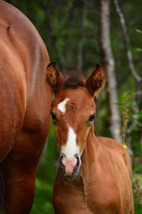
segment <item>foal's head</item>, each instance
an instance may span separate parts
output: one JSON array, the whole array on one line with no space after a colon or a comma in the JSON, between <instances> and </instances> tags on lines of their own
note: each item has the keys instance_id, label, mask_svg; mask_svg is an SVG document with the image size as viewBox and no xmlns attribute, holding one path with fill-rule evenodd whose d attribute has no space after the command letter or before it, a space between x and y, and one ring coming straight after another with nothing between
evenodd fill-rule
<instances>
[{"instance_id":1,"label":"foal's head","mask_svg":"<svg viewBox=\"0 0 142 214\"><path fill-rule=\"evenodd\" d=\"M48 67L47 76L49 83L53 89L54 93L55 93L55 97L53 101L51 110L51 114L55 128L57 140L57 145L60 151L60 167L65 176L72 176L76 175L79 171L81 164L81 156L85 147L88 135L90 130L93 126L96 112L96 107L94 101L94 97L100 92L104 85L105 79L105 74L102 68L98 65L88 78L85 80L81 77L75 76L71 76L64 78L53 62Z\"/></svg>"}]
</instances>

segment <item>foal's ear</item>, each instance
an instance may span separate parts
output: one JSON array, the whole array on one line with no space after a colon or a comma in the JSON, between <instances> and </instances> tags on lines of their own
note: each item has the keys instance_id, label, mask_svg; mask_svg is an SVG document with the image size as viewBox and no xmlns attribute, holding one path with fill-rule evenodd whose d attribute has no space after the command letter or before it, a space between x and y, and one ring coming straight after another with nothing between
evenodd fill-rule
<instances>
[{"instance_id":1,"label":"foal's ear","mask_svg":"<svg viewBox=\"0 0 142 214\"><path fill-rule=\"evenodd\" d=\"M46 76L47 74L47 80L52 89L55 94L62 88L64 80L64 77L63 76L57 67L55 62L51 62L47 67L47 71Z\"/></svg>"},{"instance_id":2,"label":"foal's ear","mask_svg":"<svg viewBox=\"0 0 142 214\"><path fill-rule=\"evenodd\" d=\"M94 97L103 89L105 82L105 73L103 69L100 65L97 65L93 72L91 74L86 81L86 86L90 94Z\"/></svg>"}]
</instances>

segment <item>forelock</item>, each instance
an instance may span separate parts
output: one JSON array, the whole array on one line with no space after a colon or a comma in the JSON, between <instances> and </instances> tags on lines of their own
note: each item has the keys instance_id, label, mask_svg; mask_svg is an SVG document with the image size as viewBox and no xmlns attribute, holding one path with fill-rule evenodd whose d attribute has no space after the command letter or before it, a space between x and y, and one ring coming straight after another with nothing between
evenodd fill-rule
<instances>
[{"instance_id":1,"label":"forelock","mask_svg":"<svg viewBox=\"0 0 142 214\"><path fill-rule=\"evenodd\" d=\"M71 70L67 76L66 76L64 84L64 89L70 88L74 89L73 88L81 87L85 87L85 82L83 77L81 73L77 70Z\"/></svg>"}]
</instances>

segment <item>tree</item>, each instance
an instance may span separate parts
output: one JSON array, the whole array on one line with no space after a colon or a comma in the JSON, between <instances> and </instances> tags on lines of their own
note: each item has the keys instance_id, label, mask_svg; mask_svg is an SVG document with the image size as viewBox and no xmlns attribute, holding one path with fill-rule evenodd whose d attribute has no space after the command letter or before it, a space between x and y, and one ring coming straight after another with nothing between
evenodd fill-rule
<instances>
[{"instance_id":1,"label":"tree","mask_svg":"<svg viewBox=\"0 0 142 214\"><path fill-rule=\"evenodd\" d=\"M100 0L99 3L99 16L100 36L100 45L104 62L105 69L106 69L107 91L109 115L109 119L111 136L115 139L119 141L121 141L121 134L120 129L121 131L120 116L117 104L115 103L118 103L118 98L116 84L115 67L115 63L111 47L110 40L110 28L109 9L109 0Z\"/></svg>"},{"instance_id":2,"label":"tree","mask_svg":"<svg viewBox=\"0 0 142 214\"><path fill-rule=\"evenodd\" d=\"M116 9L117 14L118 14L122 30L123 39L125 48L127 55L128 63L131 74L133 77L136 83L137 89L137 101L141 106L142 98L142 79L136 72L133 61L133 57L130 47L130 41L127 31L127 29L124 15L123 14L119 5L119 1L118 0L114 0L114 4Z\"/></svg>"},{"instance_id":3,"label":"tree","mask_svg":"<svg viewBox=\"0 0 142 214\"><path fill-rule=\"evenodd\" d=\"M135 82L136 88L136 99L137 107L134 113L136 114L134 115L140 115L140 110L142 107L142 77L139 76L136 72L136 71L133 60L133 56L130 45L130 41L129 36L127 30L126 22L125 19L124 14L123 14L119 4L119 0L114 0L114 4L116 9L116 12L118 15L122 30L122 36L124 44L125 49L126 51L128 63L129 69L133 78ZM132 154L131 145L132 130L129 129L129 140L128 144L129 148L131 151L130 153ZM141 128L140 131L139 129L140 133L139 141L142 146L142 137ZM134 121L132 121L132 125L134 128Z\"/></svg>"}]
</instances>

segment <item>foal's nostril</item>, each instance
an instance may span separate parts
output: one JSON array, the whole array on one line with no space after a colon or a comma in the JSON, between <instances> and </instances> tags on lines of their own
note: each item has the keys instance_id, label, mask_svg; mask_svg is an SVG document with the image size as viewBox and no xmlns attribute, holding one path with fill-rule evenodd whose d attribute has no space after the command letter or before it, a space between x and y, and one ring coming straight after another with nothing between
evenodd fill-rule
<instances>
[{"instance_id":1,"label":"foal's nostril","mask_svg":"<svg viewBox=\"0 0 142 214\"><path fill-rule=\"evenodd\" d=\"M80 164L80 160L78 156L79 155L75 155L76 159L77 159L77 163L74 168L73 171L74 174L77 172Z\"/></svg>"},{"instance_id":2,"label":"foal's nostril","mask_svg":"<svg viewBox=\"0 0 142 214\"><path fill-rule=\"evenodd\" d=\"M65 155L60 155L60 160L59 165L62 173L64 174L65 172L65 167L62 162L63 159Z\"/></svg>"},{"instance_id":3,"label":"foal's nostril","mask_svg":"<svg viewBox=\"0 0 142 214\"><path fill-rule=\"evenodd\" d=\"M60 159L60 164L64 164L62 162L64 158L65 160L66 156L66 155L62 153L61 153L60 157L59 161Z\"/></svg>"},{"instance_id":4,"label":"foal's nostril","mask_svg":"<svg viewBox=\"0 0 142 214\"><path fill-rule=\"evenodd\" d=\"M62 164L62 162L63 156L61 154L59 161L60 159L60 164Z\"/></svg>"}]
</instances>

